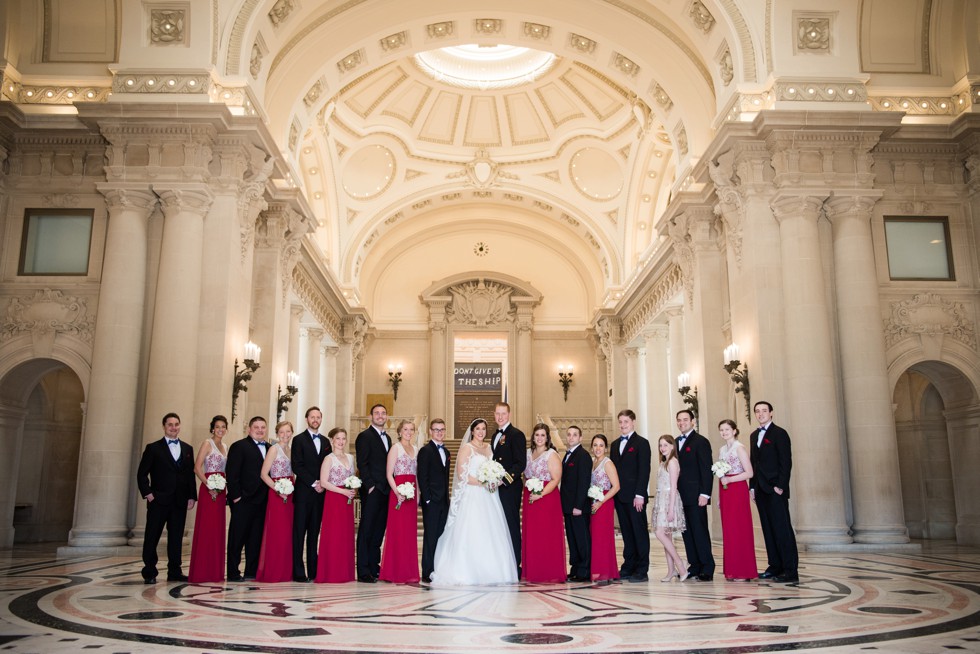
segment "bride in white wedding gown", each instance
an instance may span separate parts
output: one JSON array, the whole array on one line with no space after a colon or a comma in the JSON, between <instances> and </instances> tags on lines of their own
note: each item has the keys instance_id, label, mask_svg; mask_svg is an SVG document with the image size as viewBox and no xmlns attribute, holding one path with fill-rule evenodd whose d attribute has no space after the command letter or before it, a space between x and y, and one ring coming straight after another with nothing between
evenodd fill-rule
<instances>
[{"instance_id":1,"label":"bride in white wedding gown","mask_svg":"<svg viewBox=\"0 0 980 654\"><path fill-rule=\"evenodd\" d=\"M487 432L487 422L478 418L470 426L463 441L456 464L450 511L445 529L437 544L432 577L433 585L453 586L462 585L483 585L517 583L516 562L508 527L499 498L477 480L480 466L491 458L490 444L484 442Z\"/></svg>"}]
</instances>

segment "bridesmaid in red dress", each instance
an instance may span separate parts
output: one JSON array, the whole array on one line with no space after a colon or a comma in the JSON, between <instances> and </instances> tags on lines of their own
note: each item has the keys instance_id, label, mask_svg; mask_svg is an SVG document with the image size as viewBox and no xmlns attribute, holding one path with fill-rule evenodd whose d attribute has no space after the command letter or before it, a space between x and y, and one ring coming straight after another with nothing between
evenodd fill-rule
<instances>
[{"instance_id":1,"label":"bridesmaid in red dress","mask_svg":"<svg viewBox=\"0 0 980 654\"><path fill-rule=\"evenodd\" d=\"M593 437L591 446L595 461L593 466L591 486L599 487L603 492L602 501L593 501L590 525L592 543L591 552L591 576L593 581L602 581L619 579L619 570L615 545L613 499L621 488L616 468L608 456L608 440L602 433Z\"/></svg>"},{"instance_id":2,"label":"bridesmaid in red dress","mask_svg":"<svg viewBox=\"0 0 980 654\"><path fill-rule=\"evenodd\" d=\"M268 449L260 474L261 478L269 488L266 516L256 581L272 583L292 581L292 527L294 507L292 494L277 493L274 487L276 481L285 478L294 481L290 460L290 444L293 433L292 422L284 421L276 425L277 443Z\"/></svg>"},{"instance_id":3,"label":"bridesmaid in red dress","mask_svg":"<svg viewBox=\"0 0 980 654\"><path fill-rule=\"evenodd\" d=\"M525 485L523 497L522 544L522 580L532 583L560 583L566 581L564 521L558 488L562 470L560 459L552 443L549 426L540 422L533 429L530 448L527 452L527 464L524 472L525 480L538 479L543 483L543 492L539 495L532 494Z\"/></svg>"},{"instance_id":4,"label":"bridesmaid in red dress","mask_svg":"<svg viewBox=\"0 0 980 654\"><path fill-rule=\"evenodd\" d=\"M735 421L727 419L719 422L719 433L725 444L720 448L719 459L729 463L731 471L720 479L719 500L721 514L723 537L724 575L726 580L747 581L759 577L755 558L754 535L751 514L748 481L754 474L748 451L737 439L738 431Z\"/></svg>"},{"instance_id":5,"label":"bridesmaid in red dress","mask_svg":"<svg viewBox=\"0 0 980 654\"><path fill-rule=\"evenodd\" d=\"M327 434L332 446L331 454L326 457L321 465L320 482L326 493L318 552L316 583L341 583L355 581L355 572L354 506L352 501L357 491L343 487L344 480L354 475L354 458L347 451L348 432L341 428L334 428Z\"/></svg>"},{"instance_id":6,"label":"bridesmaid in red dress","mask_svg":"<svg viewBox=\"0 0 980 654\"><path fill-rule=\"evenodd\" d=\"M390 449L387 459L387 478L391 491L389 495L389 506L379 580L395 583L416 583L420 581L418 550L416 460L417 453L412 443L415 433L415 426L411 421L403 420L398 426L399 441ZM411 483L416 492L411 499L401 495L396 488L403 483Z\"/></svg>"},{"instance_id":7,"label":"bridesmaid in red dress","mask_svg":"<svg viewBox=\"0 0 980 654\"><path fill-rule=\"evenodd\" d=\"M190 583L205 583L220 582L224 581L226 528L226 491L208 490L207 480L212 474L225 478L227 448L222 445L222 440L227 431L227 419L220 414L211 419L210 430L212 437L204 442L198 452L194 470L201 483L198 496L202 501L198 502L194 528L188 579Z\"/></svg>"}]
</instances>

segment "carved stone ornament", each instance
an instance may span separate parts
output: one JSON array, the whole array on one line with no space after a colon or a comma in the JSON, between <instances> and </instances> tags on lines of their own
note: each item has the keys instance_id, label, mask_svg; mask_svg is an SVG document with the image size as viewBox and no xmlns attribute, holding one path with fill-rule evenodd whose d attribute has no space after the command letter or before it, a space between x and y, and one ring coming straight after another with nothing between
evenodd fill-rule
<instances>
[{"instance_id":1,"label":"carved stone ornament","mask_svg":"<svg viewBox=\"0 0 980 654\"><path fill-rule=\"evenodd\" d=\"M353 70L360 66L364 59L361 49L350 53L337 62L338 71L343 74Z\"/></svg>"},{"instance_id":2,"label":"carved stone ornament","mask_svg":"<svg viewBox=\"0 0 980 654\"><path fill-rule=\"evenodd\" d=\"M42 197L42 202L45 207L75 207L79 206L80 200L77 195L69 193L55 193L53 194L47 194Z\"/></svg>"},{"instance_id":3,"label":"carved stone ornament","mask_svg":"<svg viewBox=\"0 0 980 654\"><path fill-rule=\"evenodd\" d=\"M385 37L380 40L380 45L385 52L396 50L405 46L407 42L407 32L403 31Z\"/></svg>"},{"instance_id":4,"label":"carved stone ornament","mask_svg":"<svg viewBox=\"0 0 980 654\"><path fill-rule=\"evenodd\" d=\"M484 327L493 324L498 324L513 321L515 313L510 304L510 299L515 289L496 282L481 279L454 285L448 289L453 299L447 310L447 322Z\"/></svg>"},{"instance_id":5,"label":"carved stone ornament","mask_svg":"<svg viewBox=\"0 0 980 654\"><path fill-rule=\"evenodd\" d=\"M530 38L541 40L544 40L548 38L550 34L550 27L546 25L537 23L525 22L523 25L523 29L524 35Z\"/></svg>"},{"instance_id":6,"label":"carved stone ornament","mask_svg":"<svg viewBox=\"0 0 980 654\"><path fill-rule=\"evenodd\" d=\"M656 102L665 112L669 112L673 106L673 102L669 96L659 83L656 83L652 89L651 92Z\"/></svg>"},{"instance_id":7,"label":"carved stone ornament","mask_svg":"<svg viewBox=\"0 0 980 654\"><path fill-rule=\"evenodd\" d=\"M13 297L7 306L0 324L0 341L8 340L20 333L26 332L42 336L57 333L75 336L87 342L91 342L94 334L95 320L88 316L87 299L66 295L60 290L46 288L36 291L32 296Z\"/></svg>"},{"instance_id":8,"label":"carved stone ornament","mask_svg":"<svg viewBox=\"0 0 980 654\"><path fill-rule=\"evenodd\" d=\"M715 23L714 17L700 0L694 0L690 7L689 14L697 28L698 28L706 34L711 31Z\"/></svg>"},{"instance_id":9,"label":"carved stone ornament","mask_svg":"<svg viewBox=\"0 0 980 654\"><path fill-rule=\"evenodd\" d=\"M427 33L430 38L445 38L453 35L454 31L454 23L450 21L441 22L427 25Z\"/></svg>"},{"instance_id":10,"label":"carved stone ornament","mask_svg":"<svg viewBox=\"0 0 980 654\"><path fill-rule=\"evenodd\" d=\"M261 71L263 55L263 53L260 45L257 40L253 45L251 50L249 67L249 71L253 79L257 79Z\"/></svg>"},{"instance_id":11,"label":"carved stone ornament","mask_svg":"<svg viewBox=\"0 0 980 654\"><path fill-rule=\"evenodd\" d=\"M830 53L830 39L831 29L829 17L799 17L797 21L796 47L798 52L824 53Z\"/></svg>"},{"instance_id":12,"label":"carved stone ornament","mask_svg":"<svg viewBox=\"0 0 980 654\"><path fill-rule=\"evenodd\" d=\"M278 0L269 12L268 16L273 25L277 27L288 17L295 7L294 0Z\"/></svg>"},{"instance_id":13,"label":"carved stone ornament","mask_svg":"<svg viewBox=\"0 0 980 654\"><path fill-rule=\"evenodd\" d=\"M323 85L322 80L318 80L309 90L302 100L307 107L311 107L319 98L322 92Z\"/></svg>"},{"instance_id":14,"label":"carved stone ornament","mask_svg":"<svg viewBox=\"0 0 980 654\"><path fill-rule=\"evenodd\" d=\"M569 36L569 46L577 51L588 54L592 54L596 48L596 42L578 34L570 33Z\"/></svg>"},{"instance_id":15,"label":"carved stone ornament","mask_svg":"<svg viewBox=\"0 0 980 654\"><path fill-rule=\"evenodd\" d=\"M477 34L486 35L494 35L502 33L503 21L500 19L489 19L483 18L474 20L474 29Z\"/></svg>"},{"instance_id":16,"label":"carved stone ornament","mask_svg":"<svg viewBox=\"0 0 980 654\"><path fill-rule=\"evenodd\" d=\"M185 40L185 10L179 9L150 8L150 43L154 45L174 45L183 44Z\"/></svg>"},{"instance_id":17,"label":"carved stone ornament","mask_svg":"<svg viewBox=\"0 0 980 654\"><path fill-rule=\"evenodd\" d=\"M112 82L112 93L146 93L169 94L206 94L210 92L212 81L209 74L163 74L157 73L120 71L114 74Z\"/></svg>"},{"instance_id":18,"label":"carved stone ornament","mask_svg":"<svg viewBox=\"0 0 980 654\"><path fill-rule=\"evenodd\" d=\"M466 176L466 185L480 189L486 189L498 185L500 179L517 180L517 176L502 170L499 164L491 159L485 148L477 151L474 159L466 163L463 170L448 174L446 179L454 179Z\"/></svg>"},{"instance_id":19,"label":"carved stone ornament","mask_svg":"<svg viewBox=\"0 0 980 654\"><path fill-rule=\"evenodd\" d=\"M640 68L635 62L621 54L615 53L613 63L614 67L624 74L629 77L634 77L638 75Z\"/></svg>"},{"instance_id":20,"label":"carved stone ornament","mask_svg":"<svg viewBox=\"0 0 980 654\"><path fill-rule=\"evenodd\" d=\"M290 125L289 137L288 138L289 148L291 151L295 149L298 143L299 131L298 125L294 121L294 123Z\"/></svg>"},{"instance_id":21,"label":"carved stone ornament","mask_svg":"<svg viewBox=\"0 0 980 654\"><path fill-rule=\"evenodd\" d=\"M719 73L723 83L726 87L731 84L734 78L733 63L731 53L729 48L726 48L719 62Z\"/></svg>"},{"instance_id":22,"label":"carved stone ornament","mask_svg":"<svg viewBox=\"0 0 980 654\"><path fill-rule=\"evenodd\" d=\"M891 315L883 324L888 348L915 335L941 335L948 336L975 350L977 349L976 329L973 321L969 318L966 306L962 303L950 301L935 293L925 293L916 295L908 300L891 303Z\"/></svg>"},{"instance_id":23,"label":"carved stone ornament","mask_svg":"<svg viewBox=\"0 0 980 654\"><path fill-rule=\"evenodd\" d=\"M678 150L682 156L687 155L689 150L688 143L688 139L685 126L684 128L683 125L677 133L676 139L676 143Z\"/></svg>"},{"instance_id":24,"label":"carved stone ornament","mask_svg":"<svg viewBox=\"0 0 980 654\"><path fill-rule=\"evenodd\" d=\"M696 264L693 245L688 226L688 217L684 214L680 214L669 222L668 233L673 245L673 262L679 268L688 304L693 307L694 293L694 280Z\"/></svg>"}]
</instances>

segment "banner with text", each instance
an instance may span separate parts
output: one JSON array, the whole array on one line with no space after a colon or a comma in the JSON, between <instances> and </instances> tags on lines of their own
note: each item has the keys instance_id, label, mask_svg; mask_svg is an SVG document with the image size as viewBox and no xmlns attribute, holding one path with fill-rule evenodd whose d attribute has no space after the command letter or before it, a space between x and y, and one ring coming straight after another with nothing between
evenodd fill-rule
<instances>
[{"instance_id":1,"label":"banner with text","mask_svg":"<svg viewBox=\"0 0 980 654\"><path fill-rule=\"evenodd\" d=\"M495 391L499 392L502 388L502 363L455 363L454 368L455 392L486 392Z\"/></svg>"}]
</instances>

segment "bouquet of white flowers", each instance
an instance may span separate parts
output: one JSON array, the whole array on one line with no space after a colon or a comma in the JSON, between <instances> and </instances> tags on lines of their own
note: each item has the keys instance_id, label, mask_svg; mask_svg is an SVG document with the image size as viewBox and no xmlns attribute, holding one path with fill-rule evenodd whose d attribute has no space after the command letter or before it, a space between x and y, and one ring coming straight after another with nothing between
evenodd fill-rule
<instances>
[{"instance_id":1,"label":"bouquet of white flowers","mask_svg":"<svg viewBox=\"0 0 980 654\"><path fill-rule=\"evenodd\" d=\"M355 490L359 489L362 485L361 479L354 475L351 475L344 479L342 483L343 487L351 490ZM352 497L348 499L347 504L352 504Z\"/></svg>"},{"instance_id":2,"label":"bouquet of white flowers","mask_svg":"<svg viewBox=\"0 0 980 654\"><path fill-rule=\"evenodd\" d=\"M720 479L726 476L732 469L728 462L720 460L713 463L711 467L711 472ZM723 483L723 487L727 489L727 484Z\"/></svg>"},{"instance_id":3,"label":"bouquet of white flowers","mask_svg":"<svg viewBox=\"0 0 980 654\"><path fill-rule=\"evenodd\" d=\"M401 499L397 503L395 508L399 510L403 502L403 501L413 499L415 495L415 486L410 482L405 482L396 486L395 490L404 500Z\"/></svg>"},{"instance_id":4,"label":"bouquet of white flowers","mask_svg":"<svg viewBox=\"0 0 980 654\"><path fill-rule=\"evenodd\" d=\"M509 484L514 479L506 471L500 463L492 460L488 460L480 466L477 477L481 484L485 485L489 492L493 493L501 485L501 481L506 479Z\"/></svg>"},{"instance_id":5,"label":"bouquet of white flowers","mask_svg":"<svg viewBox=\"0 0 980 654\"><path fill-rule=\"evenodd\" d=\"M601 487L595 485L591 485L588 490L588 497L595 502L601 502L604 497L604 493Z\"/></svg>"},{"instance_id":6,"label":"bouquet of white flowers","mask_svg":"<svg viewBox=\"0 0 980 654\"><path fill-rule=\"evenodd\" d=\"M216 501L216 495L225 490L227 484L226 479L223 475L217 473L213 473L206 478L206 486L211 493L212 501Z\"/></svg>"},{"instance_id":7,"label":"bouquet of white flowers","mask_svg":"<svg viewBox=\"0 0 980 654\"><path fill-rule=\"evenodd\" d=\"M294 492L294 485L291 479L285 477L275 480L273 488L276 493L287 496ZM282 500L285 504L288 500L288 496Z\"/></svg>"},{"instance_id":8,"label":"bouquet of white flowers","mask_svg":"<svg viewBox=\"0 0 980 654\"><path fill-rule=\"evenodd\" d=\"M544 482L537 478L531 477L526 480L525 485L531 496L529 502L533 501L535 497L541 496L544 486Z\"/></svg>"}]
</instances>

